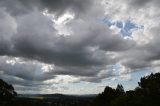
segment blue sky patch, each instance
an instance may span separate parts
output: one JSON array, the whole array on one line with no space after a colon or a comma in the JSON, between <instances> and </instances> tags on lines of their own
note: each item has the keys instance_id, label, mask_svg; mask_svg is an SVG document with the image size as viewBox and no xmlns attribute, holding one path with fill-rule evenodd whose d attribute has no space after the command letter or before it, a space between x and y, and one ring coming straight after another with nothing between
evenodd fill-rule
<instances>
[{"instance_id":1,"label":"blue sky patch","mask_svg":"<svg viewBox=\"0 0 160 106\"><path fill-rule=\"evenodd\" d=\"M128 19L129 20L118 20L114 21L110 19L106 18L104 19L102 19L102 23L106 23L105 24L110 27L112 26L115 26L120 29L120 32L119 33L124 37L132 37L133 30L134 31L139 29L143 29L145 27L143 25L139 25L135 23Z\"/></svg>"}]
</instances>

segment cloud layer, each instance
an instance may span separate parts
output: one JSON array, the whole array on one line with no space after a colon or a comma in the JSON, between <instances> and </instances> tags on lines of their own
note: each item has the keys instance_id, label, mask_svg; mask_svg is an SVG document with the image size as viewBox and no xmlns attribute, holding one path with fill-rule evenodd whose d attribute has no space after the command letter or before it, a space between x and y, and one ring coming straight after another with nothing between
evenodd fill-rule
<instances>
[{"instance_id":1,"label":"cloud layer","mask_svg":"<svg viewBox=\"0 0 160 106\"><path fill-rule=\"evenodd\" d=\"M160 64L159 32L160 23L159 22L160 12L156 11L159 9L159 0L119 0L115 2L114 0L107 1L86 0L85 2L80 0L29 0L25 1L15 0L0 0L0 67L0 77L15 85L17 90L20 91L25 88L32 92L36 91L36 87L46 88L50 93L52 88L58 90L56 86L68 83L93 82L97 83L107 78L118 76L132 72L150 68L153 70L158 68ZM127 21L132 22L138 25L143 25L144 27L130 32L131 37L126 39L119 33L122 27L105 25L107 24L101 20L104 18L110 19L116 22L122 20L120 24ZM114 70L115 64L120 64L121 68ZM62 91L69 90L69 88L64 90L65 86L61 86ZM44 89L39 89L39 92L45 92Z\"/></svg>"}]
</instances>

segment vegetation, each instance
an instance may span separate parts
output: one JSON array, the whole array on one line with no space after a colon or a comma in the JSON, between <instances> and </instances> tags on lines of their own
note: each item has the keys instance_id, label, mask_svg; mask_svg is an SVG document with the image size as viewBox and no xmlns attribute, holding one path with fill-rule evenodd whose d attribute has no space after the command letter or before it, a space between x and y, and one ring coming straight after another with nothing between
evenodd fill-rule
<instances>
[{"instance_id":1,"label":"vegetation","mask_svg":"<svg viewBox=\"0 0 160 106\"><path fill-rule=\"evenodd\" d=\"M14 87L13 86L8 84L4 81L1 79L0 80L0 100L9 100L16 96L18 94L14 91Z\"/></svg>"},{"instance_id":2,"label":"vegetation","mask_svg":"<svg viewBox=\"0 0 160 106\"><path fill-rule=\"evenodd\" d=\"M118 84L116 89L112 88L108 86L105 87L104 91L100 94L96 96L75 96L58 94L42 95L36 95L28 97L22 96L17 97L15 92L13 86L8 84L2 80L0 80L0 106L160 106L160 73L153 74L153 73L147 76L143 77L142 77L138 83L139 86L137 87L133 90L127 91L125 93L123 86L120 84Z\"/></svg>"},{"instance_id":3,"label":"vegetation","mask_svg":"<svg viewBox=\"0 0 160 106\"><path fill-rule=\"evenodd\" d=\"M142 77L138 83L139 86L133 90L127 91L125 93L122 85L117 85L117 87L118 88L114 89L108 86L105 88L104 92L103 92L96 97L92 105L93 106L160 106L160 73L153 74L153 73L147 76L143 77Z\"/></svg>"}]
</instances>

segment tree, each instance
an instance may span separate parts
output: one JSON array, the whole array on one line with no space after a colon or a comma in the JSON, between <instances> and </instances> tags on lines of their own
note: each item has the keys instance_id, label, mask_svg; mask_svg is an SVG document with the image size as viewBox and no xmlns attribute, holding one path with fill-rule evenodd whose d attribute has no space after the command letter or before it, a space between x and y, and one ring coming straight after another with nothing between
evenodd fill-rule
<instances>
[{"instance_id":1,"label":"tree","mask_svg":"<svg viewBox=\"0 0 160 106\"><path fill-rule=\"evenodd\" d=\"M122 85L118 84L120 85L117 85L117 89L112 88L108 86L105 87L104 92L103 92L97 96L94 102L94 105L92 106L110 106L111 102L115 99L123 94L124 94L124 90Z\"/></svg>"},{"instance_id":2,"label":"tree","mask_svg":"<svg viewBox=\"0 0 160 106\"><path fill-rule=\"evenodd\" d=\"M117 91L122 94L126 93L125 92L123 86L120 84L118 84L116 90Z\"/></svg>"},{"instance_id":3,"label":"tree","mask_svg":"<svg viewBox=\"0 0 160 106\"><path fill-rule=\"evenodd\" d=\"M8 84L4 81L1 79L0 80L0 98L3 99L7 99L7 100L12 98L18 94L14 91L14 87L12 85Z\"/></svg>"},{"instance_id":4,"label":"tree","mask_svg":"<svg viewBox=\"0 0 160 106\"><path fill-rule=\"evenodd\" d=\"M140 79L140 83L139 81L138 83L141 89L143 89L145 91L145 95L160 95L160 73L156 73L156 74L151 73L150 75L143 77Z\"/></svg>"},{"instance_id":5,"label":"tree","mask_svg":"<svg viewBox=\"0 0 160 106\"><path fill-rule=\"evenodd\" d=\"M114 89L110 87L107 86L103 92L97 96L96 100L98 100L98 102L95 101L95 104L97 104L92 106L160 106L160 73L154 73L156 74L151 73L150 75L143 77L139 80L141 81L137 83L140 85L133 90L130 90L125 92L123 86L120 84L118 84L116 89Z\"/></svg>"}]
</instances>

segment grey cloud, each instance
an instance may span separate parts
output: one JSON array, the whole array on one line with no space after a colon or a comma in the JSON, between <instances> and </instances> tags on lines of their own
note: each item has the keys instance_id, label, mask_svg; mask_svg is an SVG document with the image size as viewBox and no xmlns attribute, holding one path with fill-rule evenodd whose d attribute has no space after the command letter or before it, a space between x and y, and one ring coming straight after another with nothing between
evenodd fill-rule
<instances>
[{"instance_id":1,"label":"grey cloud","mask_svg":"<svg viewBox=\"0 0 160 106\"><path fill-rule=\"evenodd\" d=\"M34 64L23 65L17 64L13 67L5 64L1 65L1 69L4 70L5 74L16 76L21 78L25 80L44 81L45 80L54 78L53 74L54 75L66 75L83 76L87 77L91 76L96 77L101 70L105 69L105 66L113 64L117 61L115 60L105 53L112 51L113 52L128 50L134 46L134 42L130 40L125 40L118 35L113 34L109 28L93 19L90 17L91 21L86 22L85 14L82 19L74 19L68 24L71 28L73 30L73 34L70 36L57 35L57 32L49 18L42 15L39 10L35 9L32 11L15 17L9 14L8 11L4 10L4 13L13 18L17 26L15 30L16 33L11 32L12 35L7 34L3 37L6 38L10 39L6 41L2 40L7 46L4 50L0 51L0 54L3 55L12 56L31 59L32 60L36 60L50 64L55 64L55 69L51 71L52 75L45 74L39 75L41 74L34 74L41 68ZM105 78L109 76L104 76L98 79L100 80ZM8 20L3 21L8 23ZM10 28L5 28L8 29Z\"/></svg>"},{"instance_id":2,"label":"grey cloud","mask_svg":"<svg viewBox=\"0 0 160 106\"><path fill-rule=\"evenodd\" d=\"M55 93L59 88L60 87L53 86L48 88L46 87L47 85L32 86L26 86L18 85L14 85L16 90L17 90L19 94L44 94L51 93L51 92L46 92L51 89L52 89L52 90L52 94L54 90Z\"/></svg>"},{"instance_id":3,"label":"grey cloud","mask_svg":"<svg viewBox=\"0 0 160 106\"><path fill-rule=\"evenodd\" d=\"M159 24L158 26L154 26L149 29L149 36L152 36L152 39L149 40L148 43L140 45L133 46L135 47L125 52L122 52L124 53L120 56L121 58L120 62L121 61L123 61L122 64L127 67L128 67L132 70L135 71L133 70L139 69L143 69L151 67L157 67L152 64L152 63L160 59L160 49L159 44L160 46L159 33L160 33L159 28Z\"/></svg>"},{"instance_id":4,"label":"grey cloud","mask_svg":"<svg viewBox=\"0 0 160 106\"><path fill-rule=\"evenodd\" d=\"M20 0L13 0L15 1L11 0L0 0L0 7L3 8L13 16L17 16L29 13L30 12L35 8L37 8L35 1L38 1L36 0L28 0L26 1L22 0L24 1Z\"/></svg>"},{"instance_id":5,"label":"grey cloud","mask_svg":"<svg viewBox=\"0 0 160 106\"><path fill-rule=\"evenodd\" d=\"M132 5L137 6L139 7L144 6L148 3L154 0L131 0L128 2Z\"/></svg>"},{"instance_id":6,"label":"grey cloud","mask_svg":"<svg viewBox=\"0 0 160 106\"><path fill-rule=\"evenodd\" d=\"M14 16L25 14L26 14L32 11L36 8L40 10L40 11L44 11L45 9L49 10L49 12L56 14L57 17L61 15L67 11L69 11L73 12L78 15L79 14L80 14L88 10L90 5L92 5L93 1L91 0L85 0L85 2L80 0L29 0L25 1L19 0L0 0L0 5L1 7L6 8L6 10Z\"/></svg>"},{"instance_id":7,"label":"grey cloud","mask_svg":"<svg viewBox=\"0 0 160 106\"><path fill-rule=\"evenodd\" d=\"M103 69L99 70L99 73L97 75L93 76L86 76L88 77L85 76L80 78L81 81L83 81L95 83L100 83L103 79L108 78L115 77L113 76L118 76L112 68L112 65L108 65L107 67L103 67Z\"/></svg>"},{"instance_id":8,"label":"grey cloud","mask_svg":"<svg viewBox=\"0 0 160 106\"><path fill-rule=\"evenodd\" d=\"M137 42L130 39L124 39L120 35L115 33L105 25L100 23L97 19L98 15L104 15L104 11L96 10L95 4L92 3L96 1L86 0L85 2L80 0L30 0L26 1L14 0L0 0L0 55L8 57L17 57L21 58L28 59L27 61L36 61L36 63L30 62L31 63L22 64L16 63L14 66L10 64L5 63L6 59L0 61L0 69L2 72L1 77L5 79L14 84L25 86L31 86L32 83L34 87L43 84L42 82L51 79L55 79L57 75L72 75L80 78L81 81L95 82L99 82L103 79L108 78L112 76L116 76L112 69L106 69L106 67L120 62L124 66L131 69L133 71L137 69L142 69L148 67L152 67L152 62L160 59L159 38L159 25L152 29L150 35L154 37L148 44L138 45ZM66 11L70 11L76 14L73 20L72 20L65 25L72 30L72 33L68 36L57 34L57 30L54 24L48 17L44 16L41 12L46 9L48 9L50 13L54 13L58 16L63 15ZM157 0L153 0L153 3L149 0L132 0L126 1L127 7L132 6L136 8L140 8L144 5L155 5L159 3ZM55 64L54 69L49 71L48 73L42 72L40 63L44 63L52 65ZM107 71L102 74L102 70L107 70ZM118 55L116 58L112 53ZM101 9L99 5L97 9Z\"/></svg>"},{"instance_id":9,"label":"grey cloud","mask_svg":"<svg viewBox=\"0 0 160 106\"><path fill-rule=\"evenodd\" d=\"M52 12L54 12L59 15L59 14L63 14L65 11L70 10L76 14L79 14L84 12L92 5L93 1L91 0L86 0L85 2L80 0L57 0L59 1L55 0L40 0L40 4L43 5L41 6L48 9Z\"/></svg>"},{"instance_id":10,"label":"grey cloud","mask_svg":"<svg viewBox=\"0 0 160 106\"><path fill-rule=\"evenodd\" d=\"M36 86L34 87L38 86L43 85L43 83L36 81L30 81L19 78L13 75L9 75L2 73L4 74L0 74L0 78L1 78L10 84L16 85L27 86L25 87Z\"/></svg>"},{"instance_id":11,"label":"grey cloud","mask_svg":"<svg viewBox=\"0 0 160 106\"><path fill-rule=\"evenodd\" d=\"M138 59L137 58L135 59L131 59L127 60L124 62L121 63L124 65L124 66L129 68L133 71L139 69L141 69L146 68L151 66L151 63L147 61ZM133 56L133 58L134 58L134 57Z\"/></svg>"},{"instance_id":12,"label":"grey cloud","mask_svg":"<svg viewBox=\"0 0 160 106\"><path fill-rule=\"evenodd\" d=\"M101 70L105 67L103 66L95 66L81 67L70 66L66 67L55 67L55 70L52 72L50 72L58 75L67 75L82 76L87 76L85 77L90 76L96 76L99 72Z\"/></svg>"},{"instance_id":13,"label":"grey cloud","mask_svg":"<svg viewBox=\"0 0 160 106\"><path fill-rule=\"evenodd\" d=\"M31 63L33 62L23 63L19 63L17 61L14 65L7 63L6 62L7 59L5 59L1 58L0 65L0 70L4 71L3 72L3 74L10 75L10 76L14 76L23 80L36 81L43 81L49 79L54 78L54 76L46 73L44 71L43 73L42 66L43 65L36 63L38 64Z\"/></svg>"},{"instance_id":14,"label":"grey cloud","mask_svg":"<svg viewBox=\"0 0 160 106\"><path fill-rule=\"evenodd\" d=\"M160 1L158 0L130 0L126 2L132 7L135 8L141 8L154 7L152 6L156 7L155 6L158 7L159 7L160 3Z\"/></svg>"},{"instance_id":15,"label":"grey cloud","mask_svg":"<svg viewBox=\"0 0 160 106\"><path fill-rule=\"evenodd\" d=\"M107 51L120 51L120 48L122 48L121 50L127 49L129 48L124 46L124 43L127 43L127 45L130 45L128 41L124 40L117 35L118 36L113 35L115 38L112 37L112 34L104 25L94 24L98 27L94 27L90 29L92 23L88 23L89 25L85 27L84 32L85 33L73 33L75 34L68 37L62 36L57 36L56 31L52 25L51 21L44 16L36 10L32 12L32 13L24 15L18 18L17 19L16 17L18 26L17 29L17 33L12 36L8 42L9 47L7 47L5 51L1 51L2 56L3 55L16 56L29 58L31 59L35 59L44 62L51 63L62 66L65 65L75 65L79 66L94 65L101 65L108 64L112 63L112 60L104 53ZM87 49L89 48L93 48L96 46L99 48L93 52L94 51ZM82 27L84 26L80 26L84 23L80 23L75 26L78 27ZM121 45L123 46L116 47L115 42L117 45ZM103 48L105 50L99 50Z\"/></svg>"},{"instance_id":16,"label":"grey cloud","mask_svg":"<svg viewBox=\"0 0 160 106\"><path fill-rule=\"evenodd\" d=\"M132 40L126 39L128 40L123 39L120 35L110 35L112 36L108 35L104 35L100 37L96 37L98 38L94 41L99 44L100 49L107 51L112 51L119 52L127 50L134 47L135 46L135 42Z\"/></svg>"}]
</instances>

